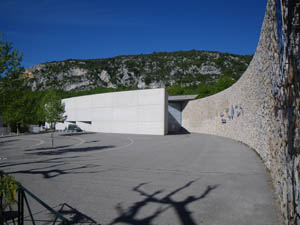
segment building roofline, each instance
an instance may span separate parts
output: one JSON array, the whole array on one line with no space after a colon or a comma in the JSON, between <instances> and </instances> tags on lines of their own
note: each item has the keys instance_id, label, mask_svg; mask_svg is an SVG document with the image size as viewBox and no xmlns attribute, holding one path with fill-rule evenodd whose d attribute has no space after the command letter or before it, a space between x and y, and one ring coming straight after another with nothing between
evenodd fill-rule
<instances>
[{"instance_id":1,"label":"building roofline","mask_svg":"<svg viewBox=\"0 0 300 225\"><path fill-rule=\"evenodd\" d=\"M198 95L182 95L178 96L168 96L168 101L171 102L186 101L188 101L196 99Z\"/></svg>"}]
</instances>

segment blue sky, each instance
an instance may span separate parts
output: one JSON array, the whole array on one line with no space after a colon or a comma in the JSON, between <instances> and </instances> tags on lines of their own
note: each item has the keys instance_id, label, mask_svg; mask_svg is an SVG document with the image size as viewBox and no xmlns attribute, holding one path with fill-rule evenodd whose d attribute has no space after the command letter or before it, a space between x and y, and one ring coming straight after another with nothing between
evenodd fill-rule
<instances>
[{"instance_id":1,"label":"blue sky","mask_svg":"<svg viewBox=\"0 0 300 225\"><path fill-rule=\"evenodd\" d=\"M242 54L253 54L256 48L264 15L267 0L253 0L249 1L233 0L150 0L146 1L138 0L28 0L0 0L0 30L4 35L4 39L13 43L13 47L23 52L23 60L22 65L26 67L45 62L69 59L84 59L113 57L118 55L145 54L154 52L188 50L194 49L201 50L209 50Z\"/></svg>"}]
</instances>

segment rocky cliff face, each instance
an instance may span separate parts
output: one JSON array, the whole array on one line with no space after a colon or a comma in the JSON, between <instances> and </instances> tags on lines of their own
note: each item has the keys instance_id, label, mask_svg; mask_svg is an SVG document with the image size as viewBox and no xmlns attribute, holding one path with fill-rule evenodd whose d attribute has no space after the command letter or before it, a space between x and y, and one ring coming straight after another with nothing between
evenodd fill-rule
<instances>
[{"instance_id":1,"label":"rocky cliff face","mask_svg":"<svg viewBox=\"0 0 300 225\"><path fill-rule=\"evenodd\" d=\"M85 90L98 87L115 88L122 86L124 87L147 88L157 88L167 86L176 83L185 86L195 85L205 82L210 83L214 82L221 76L225 75L237 80L247 67L252 57L215 52L199 51L194 50L190 51L185 51L169 53L156 53L145 55L141 55L121 56L107 59L85 60L69 60L58 62L44 63L27 69L23 76L29 78L29 84L33 90L42 90L50 88L56 88L64 90Z\"/></svg>"}]
</instances>

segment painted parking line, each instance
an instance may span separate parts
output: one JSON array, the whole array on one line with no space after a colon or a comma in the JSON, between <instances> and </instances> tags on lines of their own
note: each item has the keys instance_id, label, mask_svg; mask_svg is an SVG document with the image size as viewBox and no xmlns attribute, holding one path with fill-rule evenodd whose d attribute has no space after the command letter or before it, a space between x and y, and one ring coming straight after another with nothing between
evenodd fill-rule
<instances>
[{"instance_id":1,"label":"painted parking line","mask_svg":"<svg viewBox=\"0 0 300 225\"><path fill-rule=\"evenodd\" d=\"M135 143L134 140L129 137L124 138L122 139L129 140L129 143L125 145L117 146L119 147L114 147L106 149L101 150L100 153L102 152L106 152L109 151L122 149L130 146L134 144Z\"/></svg>"},{"instance_id":2,"label":"painted parking line","mask_svg":"<svg viewBox=\"0 0 300 225\"><path fill-rule=\"evenodd\" d=\"M115 148L112 148L115 150L128 147L132 145L133 143L134 145L134 140L129 137L126 137L126 139L130 141L129 142L127 145L123 145Z\"/></svg>"},{"instance_id":3,"label":"painted parking line","mask_svg":"<svg viewBox=\"0 0 300 225\"><path fill-rule=\"evenodd\" d=\"M41 145L45 143L45 141L40 139L26 138L18 138L16 139L23 140L37 141L38 143L32 145L27 147L22 147L25 149L27 149L35 147Z\"/></svg>"},{"instance_id":4,"label":"painted parking line","mask_svg":"<svg viewBox=\"0 0 300 225\"><path fill-rule=\"evenodd\" d=\"M71 139L79 141L80 142L72 146L75 147L76 147L81 145L86 142L84 141L86 140L81 139L83 138L69 136L70 139L71 137Z\"/></svg>"}]
</instances>

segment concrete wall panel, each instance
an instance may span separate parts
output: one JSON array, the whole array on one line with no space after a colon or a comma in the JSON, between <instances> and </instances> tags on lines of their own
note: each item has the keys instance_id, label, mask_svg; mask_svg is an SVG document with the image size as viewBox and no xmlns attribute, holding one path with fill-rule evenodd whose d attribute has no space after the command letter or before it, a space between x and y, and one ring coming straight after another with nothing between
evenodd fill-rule
<instances>
[{"instance_id":1,"label":"concrete wall panel","mask_svg":"<svg viewBox=\"0 0 300 225\"><path fill-rule=\"evenodd\" d=\"M64 123L57 123L56 126L56 130L64 130L66 126Z\"/></svg>"},{"instance_id":2,"label":"concrete wall panel","mask_svg":"<svg viewBox=\"0 0 300 225\"><path fill-rule=\"evenodd\" d=\"M93 107L110 107L112 103L112 99L113 97L110 93L107 93L103 94L99 94L91 95L90 97L91 99L91 103Z\"/></svg>"},{"instance_id":3,"label":"concrete wall panel","mask_svg":"<svg viewBox=\"0 0 300 225\"><path fill-rule=\"evenodd\" d=\"M75 115L76 121L91 121L92 119L92 113L90 108L86 107L82 108L77 108L75 112Z\"/></svg>"},{"instance_id":4,"label":"concrete wall panel","mask_svg":"<svg viewBox=\"0 0 300 225\"><path fill-rule=\"evenodd\" d=\"M129 91L125 92L119 92L114 94L116 95L113 95L113 106L116 107L120 107L122 108L127 107L134 106L134 107L138 105L138 95L140 94L135 92ZM144 101L147 101L147 99L144 99Z\"/></svg>"},{"instance_id":5,"label":"concrete wall panel","mask_svg":"<svg viewBox=\"0 0 300 225\"><path fill-rule=\"evenodd\" d=\"M145 134L152 134L163 135L167 133L167 115L165 111L167 108L167 95L165 89L150 89L148 90L130 91L100 94L77 97L62 100L66 106L67 121L76 121L76 124L84 130L97 132L120 133ZM91 124L82 123L81 121L90 121Z\"/></svg>"},{"instance_id":6,"label":"concrete wall panel","mask_svg":"<svg viewBox=\"0 0 300 225\"><path fill-rule=\"evenodd\" d=\"M113 114L112 109L107 107L108 108L93 108L91 111L92 117L91 115L92 119L90 120L95 121L112 121L113 119Z\"/></svg>"},{"instance_id":7,"label":"concrete wall panel","mask_svg":"<svg viewBox=\"0 0 300 225\"><path fill-rule=\"evenodd\" d=\"M141 105L156 105L160 103L165 96L165 93L161 91L159 90L161 89L153 89L150 91L151 90L147 90L143 92L138 93L138 104Z\"/></svg>"},{"instance_id":8,"label":"concrete wall panel","mask_svg":"<svg viewBox=\"0 0 300 225\"><path fill-rule=\"evenodd\" d=\"M138 111L136 107L123 107L125 108L120 107L116 107L114 108L113 109L113 120L115 121L119 121L134 122L138 120L139 120L139 108L138 106Z\"/></svg>"},{"instance_id":9,"label":"concrete wall panel","mask_svg":"<svg viewBox=\"0 0 300 225\"><path fill-rule=\"evenodd\" d=\"M132 134L138 133L139 135L140 131L138 129L138 123L134 122L123 121L119 121L116 123L114 123L110 125L113 132L116 133L134 133Z\"/></svg>"},{"instance_id":10,"label":"concrete wall panel","mask_svg":"<svg viewBox=\"0 0 300 225\"><path fill-rule=\"evenodd\" d=\"M143 122L139 123L139 129L141 133L142 131L146 133L146 134L159 135L164 135L165 133L163 132L164 128L164 124L160 122Z\"/></svg>"},{"instance_id":11,"label":"concrete wall panel","mask_svg":"<svg viewBox=\"0 0 300 225\"><path fill-rule=\"evenodd\" d=\"M151 105L145 106L146 105L139 107L138 112L139 112L140 120L146 122L156 122L158 121L163 123L164 121L164 111L165 109L157 105ZM152 115L156 115L155 117Z\"/></svg>"}]
</instances>

